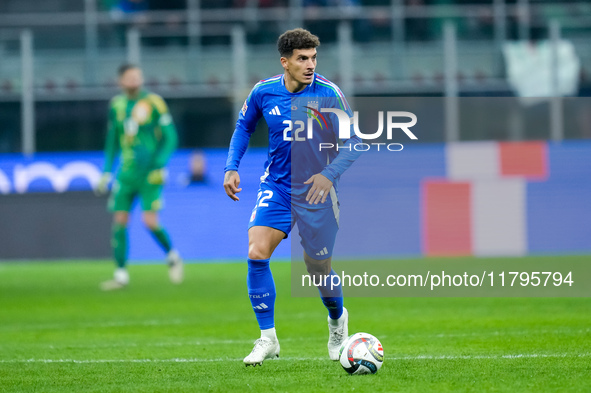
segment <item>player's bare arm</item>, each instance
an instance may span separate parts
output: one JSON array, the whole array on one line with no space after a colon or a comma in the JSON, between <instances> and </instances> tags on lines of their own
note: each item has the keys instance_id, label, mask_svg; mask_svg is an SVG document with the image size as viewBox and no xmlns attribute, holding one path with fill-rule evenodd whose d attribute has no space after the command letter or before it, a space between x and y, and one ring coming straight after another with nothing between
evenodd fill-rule
<instances>
[{"instance_id":1,"label":"player's bare arm","mask_svg":"<svg viewBox=\"0 0 591 393\"><path fill-rule=\"evenodd\" d=\"M307 194L306 199L310 204L316 204L325 202L330 191L333 185L331 181L322 174L315 174L307 180L304 184L312 184Z\"/></svg>"},{"instance_id":2,"label":"player's bare arm","mask_svg":"<svg viewBox=\"0 0 591 393\"><path fill-rule=\"evenodd\" d=\"M237 171L230 170L225 173L224 182L224 188L227 194L231 199L235 201L240 201L236 194L242 191L242 188L238 188L240 183L240 177Z\"/></svg>"}]
</instances>

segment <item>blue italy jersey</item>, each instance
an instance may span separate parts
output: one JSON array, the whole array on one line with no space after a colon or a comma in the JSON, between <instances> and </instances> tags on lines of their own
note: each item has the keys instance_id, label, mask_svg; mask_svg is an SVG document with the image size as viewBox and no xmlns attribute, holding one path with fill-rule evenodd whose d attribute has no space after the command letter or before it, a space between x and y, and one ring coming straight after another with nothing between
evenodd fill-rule
<instances>
[{"instance_id":1,"label":"blue italy jersey","mask_svg":"<svg viewBox=\"0 0 591 393\"><path fill-rule=\"evenodd\" d=\"M248 145L249 139L261 117L265 117L269 130L269 144L268 157L261 181L286 195L291 195L292 203L312 208L320 208L333 203L329 197L325 203L311 206L305 202L305 196L311 185L302 184L314 174L321 173L333 182L336 191L338 179L357 157L357 153L353 149L337 151L339 126L337 114L321 111L322 108L333 108L341 110L351 117L352 113L344 96L336 85L320 75L315 74L313 82L301 91L296 93L289 92L284 83L284 75L278 75L257 83L246 100L240 113L232 139L225 171L238 170L240 161ZM354 136L352 140L359 139Z\"/></svg>"}]
</instances>

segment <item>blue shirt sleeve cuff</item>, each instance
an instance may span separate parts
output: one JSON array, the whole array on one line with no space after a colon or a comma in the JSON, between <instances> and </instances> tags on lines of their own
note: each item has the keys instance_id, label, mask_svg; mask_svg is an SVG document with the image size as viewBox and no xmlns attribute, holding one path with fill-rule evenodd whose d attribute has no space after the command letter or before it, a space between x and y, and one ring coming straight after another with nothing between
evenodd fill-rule
<instances>
[{"instance_id":1,"label":"blue shirt sleeve cuff","mask_svg":"<svg viewBox=\"0 0 591 393\"><path fill-rule=\"evenodd\" d=\"M333 183L335 182L336 178L336 177L331 171L327 166L320 174L324 176Z\"/></svg>"}]
</instances>

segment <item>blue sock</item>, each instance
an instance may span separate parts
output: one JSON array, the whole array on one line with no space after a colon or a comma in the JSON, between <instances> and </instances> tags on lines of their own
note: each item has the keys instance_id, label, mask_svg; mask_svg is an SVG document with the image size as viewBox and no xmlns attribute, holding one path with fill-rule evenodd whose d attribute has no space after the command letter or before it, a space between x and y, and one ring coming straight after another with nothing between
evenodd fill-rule
<instances>
[{"instance_id":1,"label":"blue sock","mask_svg":"<svg viewBox=\"0 0 591 393\"><path fill-rule=\"evenodd\" d=\"M276 290L272 274L270 268L269 259L261 260L256 260L248 259L248 265L247 284L249 297L257 319L259 326L261 330L274 328L274 308L276 296Z\"/></svg>"},{"instance_id":2,"label":"blue sock","mask_svg":"<svg viewBox=\"0 0 591 393\"><path fill-rule=\"evenodd\" d=\"M329 313L329 317L332 319L339 319L343 312L343 296L342 287L339 281L339 286L335 286L331 289L331 276L338 276L331 268L330 276L326 282L327 286L318 286L322 302L323 302Z\"/></svg>"}]
</instances>

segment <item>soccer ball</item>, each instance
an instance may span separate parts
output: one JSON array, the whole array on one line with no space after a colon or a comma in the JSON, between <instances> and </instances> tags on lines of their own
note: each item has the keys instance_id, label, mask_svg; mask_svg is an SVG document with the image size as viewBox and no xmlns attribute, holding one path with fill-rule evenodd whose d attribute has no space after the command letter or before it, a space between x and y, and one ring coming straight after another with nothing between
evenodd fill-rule
<instances>
[{"instance_id":1,"label":"soccer ball","mask_svg":"<svg viewBox=\"0 0 591 393\"><path fill-rule=\"evenodd\" d=\"M339 356L339 360L343 368L349 373L354 375L365 374L375 374L381 368L384 358L383 347L378 339L372 335L367 333L355 333L348 338L343 344L340 349Z\"/></svg>"}]
</instances>

